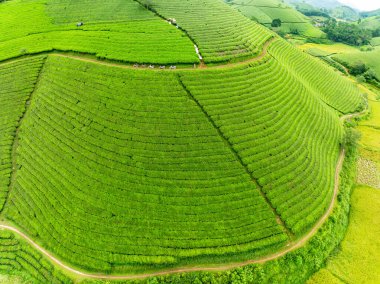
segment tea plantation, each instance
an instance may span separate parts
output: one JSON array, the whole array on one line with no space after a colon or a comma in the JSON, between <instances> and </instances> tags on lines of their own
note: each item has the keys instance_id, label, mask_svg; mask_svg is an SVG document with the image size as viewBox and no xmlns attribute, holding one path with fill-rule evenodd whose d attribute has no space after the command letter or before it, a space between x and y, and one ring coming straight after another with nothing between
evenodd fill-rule
<instances>
[{"instance_id":1,"label":"tea plantation","mask_svg":"<svg viewBox=\"0 0 380 284\"><path fill-rule=\"evenodd\" d=\"M0 222L18 229L30 238L29 245L21 238L0 229L0 272L25 271L38 283L70 283L77 271L101 275L124 275L154 272L181 267L210 266L261 258L283 250L307 234L326 212L333 201L336 169L344 131L340 116L362 110L363 104L359 89L328 66L295 48L262 26L250 20L220 0L131 1L12 0L0 3L0 29L9 31L0 35L0 202Z\"/></svg>"}]
</instances>

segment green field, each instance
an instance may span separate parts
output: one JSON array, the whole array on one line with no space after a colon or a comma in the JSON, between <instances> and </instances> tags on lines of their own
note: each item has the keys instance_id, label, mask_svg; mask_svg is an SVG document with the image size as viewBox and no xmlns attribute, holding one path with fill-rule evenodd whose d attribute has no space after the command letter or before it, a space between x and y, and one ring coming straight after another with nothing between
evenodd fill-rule
<instances>
[{"instance_id":1,"label":"green field","mask_svg":"<svg viewBox=\"0 0 380 284\"><path fill-rule=\"evenodd\" d=\"M335 172L344 131L340 116L363 109L361 90L331 68L294 47L267 29L248 19L220 0L167 1L84 1L55 0L37 1L16 0L0 4L0 11L6 15L0 26L11 30L0 37L0 106L0 220L18 228L38 244L70 267L98 274L124 275L187 266L217 265L262 257L285 248L308 233L326 211L333 197ZM34 267L19 265L19 257L4 252L0 245L0 261L6 262L0 269L5 272L23 270L41 282L66 282L65 277L43 258L30 248L27 260ZM130 66L133 62L152 64L180 64L176 70ZM205 60L197 69L191 63L199 63L194 42ZM178 27L163 20L174 18ZM84 26L76 27L78 21L84 22ZM91 54L108 61L98 61ZM14 236L5 234L7 241Z\"/></svg>"},{"instance_id":2,"label":"green field","mask_svg":"<svg viewBox=\"0 0 380 284\"><path fill-rule=\"evenodd\" d=\"M358 48L341 43L325 44L306 43L299 46L298 46L301 50L308 51L312 49L316 50L320 50L321 53L323 53L323 56L336 54L347 53L357 52Z\"/></svg>"},{"instance_id":3,"label":"green field","mask_svg":"<svg viewBox=\"0 0 380 284\"><path fill-rule=\"evenodd\" d=\"M372 69L373 69L378 79L380 80L380 47L376 47L373 51L362 52L358 51L355 52L335 55L334 54L333 58L345 65L351 66L356 63L358 62L362 62Z\"/></svg>"},{"instance_id":4,"label":"green field","mask_svg":"<svg viewBox=\"0 0 380 284\"><path fill-rule=\"evenodd\" d=\"M235 0L231 2L233 7L249 18L260 23L270 27L274 19L279 19L283 22L279 30L284 33L293 33L297 32L308 37L323 37L324 33L319 29L313 26L310 19L297 11L278 0Z\"/></svg>"}]
</instances>

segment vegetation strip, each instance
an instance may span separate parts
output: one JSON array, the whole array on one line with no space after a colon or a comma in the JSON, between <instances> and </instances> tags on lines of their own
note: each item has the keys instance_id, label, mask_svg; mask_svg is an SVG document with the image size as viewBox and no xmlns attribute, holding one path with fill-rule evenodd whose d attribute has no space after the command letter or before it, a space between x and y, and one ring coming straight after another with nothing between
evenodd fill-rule
<instances>
[{"instance_id":1,"label":"vegetation strip","mask_svg":"<svg viewBox=\"0 0 380 284\"><path fill-rule=\"evenodd\" d=\"M126 275L126 276L91 274L80 271L65 264L40 246L25 234L15 227L5 224L0 224L0 229L8 230L17 234L28 242L52 261L63 269L82 277L96 279L121 280L125 280L140 279L157 276L160 276L168 274L201 271L218 271L227 270L252 264L264 263L268 261L274 260L305 245L313 236L328 218L333 210L339 190L339 179L345 155L345 150L342 147L336 167L335 175L334 194L327 211L305 236L295 242L290 244L284 249L274 254L268 255L268 256L242 262L212 267L207 267L179 268L166 270L161 272L141 274L142 275ZM364 114L366 110L359 113L351 114L340 117L341 121L347 120Z\"/></svg>"},{"instance_id":2,"label":"vegetation strip","mask_svg":"<svg viewBox=\"0 0 380 284\"><path fill-rule=\"evenodd\" d=\"M43 61L38 72L38 74L34 87L25 103L24 111L21 116L17 125L15 134L12 146L11 154L12 158L12 168L9 185L8 192L8 196L14 184L15 178L16 180L17 170L17 164L16 151L18 146L19 138L20 126L21 126L26 114L28 110L33 97L33 95L35 91L40 80L44 63ZM4 207L6 206L8 199L7 197L5 200ZM0 212L2 211L1 209Z\"/></svg>"}]
</instances>

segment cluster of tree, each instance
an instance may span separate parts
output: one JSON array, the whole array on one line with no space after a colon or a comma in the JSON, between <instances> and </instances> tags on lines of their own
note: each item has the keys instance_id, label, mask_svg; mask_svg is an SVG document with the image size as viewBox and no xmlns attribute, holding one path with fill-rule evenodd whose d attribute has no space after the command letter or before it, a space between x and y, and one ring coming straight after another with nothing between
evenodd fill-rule
<instances>
[{"instance_id":1,"label":"cluster of tree","mask_svg":"<svg viewBox=\"0 0 380 284\"><path fill-rule=\"evenodd\" d=\"M380 27L372 31L372 36L375 37L380 37Z\"/></svg>"},{"instance_id":2,"label":"cluster of tree","mask_svg":"<svg viewBox=\"0 0 380 284\"><path fill-rule=\"evenodd\" d=\"M369 68L366 64L361 61L358 61L352 64L348 64L347 62L340 62L340 63L346 66L350 74L357 77L357 80L362 83L367 82L374 83L372 84L379 85L379 81L377 77L376 73L373 69Z\"/></svg>"},{"instance_id":3,"label":"cluster of tree","mask_svg":"<svg viewBox=\"0 0 380 284\"><path fill-rule=\"evenodd\" d=\"M326 33L329 39L338 42L342 42L351 45L359 46L362 45L369 44L373 36L371 30L364 29L355 24L352 24L344 22L338 22L332 18L325 22L324 32Z\"/></svg>"},{"instance_id":4,"label":"cluster of tree","mask_svg":"<svg viewBox=\"0 0 380 284\"><path fill-rule=\"evenodd\" d=\"M302 11L303 14L310 17L313 16L321 17L330 18L330 15L329 15L325 12L317 10L310 10L308 11Z\"/></svg>"}]
</instances>

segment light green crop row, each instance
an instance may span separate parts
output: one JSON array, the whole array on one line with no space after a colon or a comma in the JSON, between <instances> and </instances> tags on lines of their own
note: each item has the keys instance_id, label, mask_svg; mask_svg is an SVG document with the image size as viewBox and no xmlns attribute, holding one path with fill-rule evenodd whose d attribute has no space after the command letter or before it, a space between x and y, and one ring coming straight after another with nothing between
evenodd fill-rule
<instances>
[{"instance_id":1,"label":"light green crop row","mask_svg":"<svg viewBox=\"0 0 380 284\"><path fill-rule=\"evenodd\" d=\"M54 0L24 1L18 1L4 2L0 7L0 13L2 17L0 24L0 29L6 31L0 34L0 60L12 58L28 54L33 54L52 51L68 51L84 53L94 55L99 58L116 60L134 63L173 64L189 64L198 63L199 61L192 43L183 32L170 25L143 7L133 0L95 1L88 1L82 0L78 2ZM80 22L85 25L77 27Z\"/></svg>"},{"instance_id":2,"label":"light green crop row","mask_svg":"<svg viewBox=\"0 0 380 284\"><path fill-rule=\"evenodd\" d=\"M53 265L41 256L41 254L32 249L29 245L15 238L14 234L0 230L0 252L1 256L0 261L0 272L8 274L21 271L25 274L27 274L28 279L28 283L51 283L57 284L62 283L68 284L72 283L72 280L55 269Z\"/></svg>"},{"instance_id":3,"label":"light green crop row","mask_svg":"<svg viewBox=\"0 0 380 284\"><path fill-rule=\"evenodd\" d=\"M231 143L252 174L263 188L272 203L291 230L298 235L302 233L316 222L331 200L333 186L334 170L339 149L339 143L342 131L338 118L320 99L302 85L292 73L288 72L276 61L268 56L262 62L233 70L204 71L201 76L195 73L184 73L183 80L188 89L205 109Z\"/></svg>"},{"instance_id":4,"label":"light green crop row","mask_svg":"<svg viewBox=\"0 0 380 284\"><path fill-rule=\"evenodd\" d=\"M350 113L354 112L360 108L362 100L360 96L359 89L336 71L320 61L297 49L283 40L277 40L269 49L269 53L282 63L288 70L291 73L307 88L309 92L313 93L331 107L342 113Z\"/></svg>"},{"instance_id":5,"label":"light green crop row","mask_svg":"<svg viewBox=\"0 0 380 284\"><path fill-rule=\"evenodd\" d=\"M1 84L0 97L1 104L0 111L0 212L1 212L8 194L8 189L12 167L12 148L14 143L16 130L25 110L25 104L34 88L39 71L41 67L43 58L39 57L0 66L0 86Z\"/></svg>"},{"instance_id":6,"label":"light green crop row","mask_svg":"<svg viewBox=\"0 0 380 284\"><path fill-rule=\"evenodd\" d=\"M187 32L192 39L196 42L205 61L210 63L228 61L243 57L250 57L260 53L264 44L273 34L268 30L248 19L221 1L207 0L196 0L190 1L174 0L170 1L162 0L157 0L151 1L141 0L142 3L151 3L150 6L159 14L168 19L175 19L178 25Z\"/></svg>"}]
</instances>

